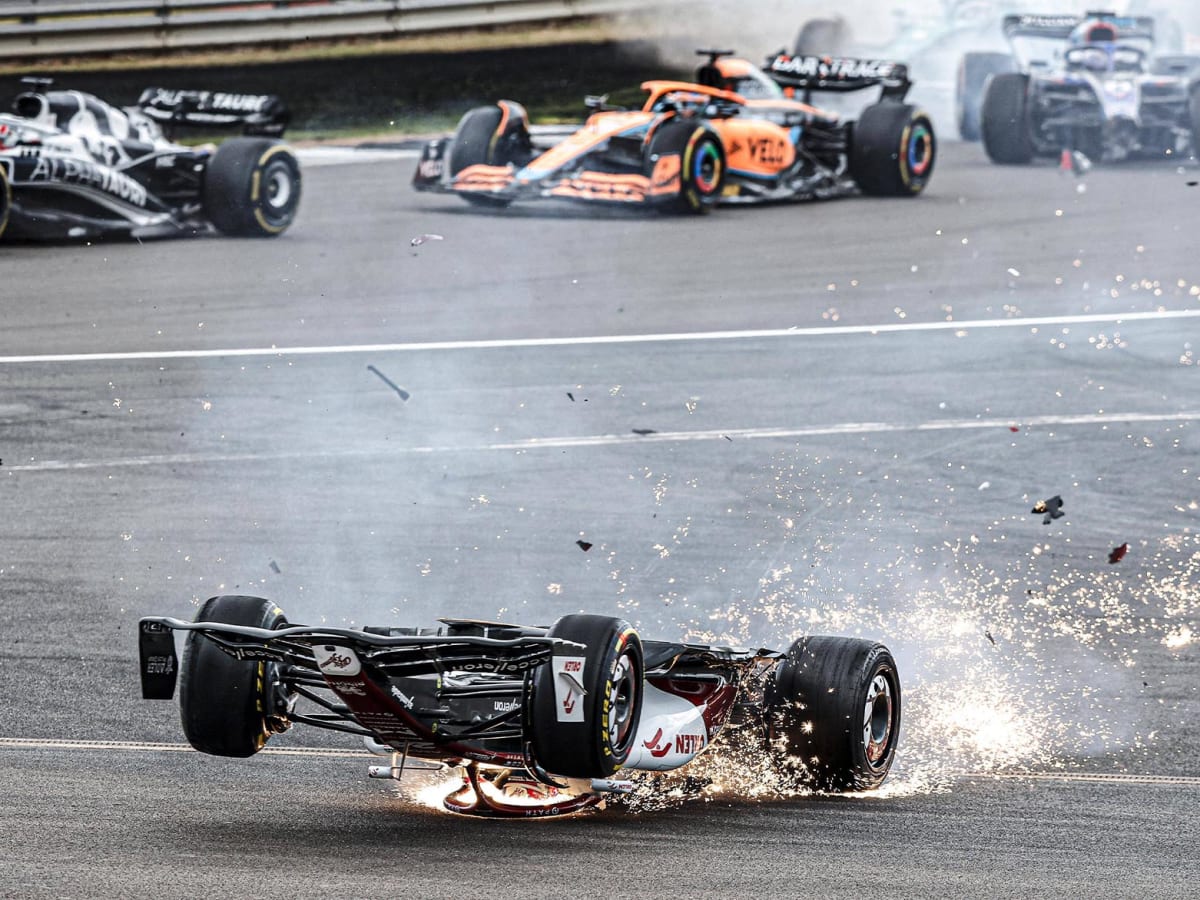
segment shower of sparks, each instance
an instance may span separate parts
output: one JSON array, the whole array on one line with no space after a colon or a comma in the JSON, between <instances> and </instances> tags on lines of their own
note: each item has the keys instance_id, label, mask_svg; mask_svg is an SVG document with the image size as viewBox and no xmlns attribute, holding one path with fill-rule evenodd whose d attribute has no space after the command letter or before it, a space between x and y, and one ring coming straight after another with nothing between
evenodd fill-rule
<instances>
[{"instance_id":1,"label":"shower of sparks","mask_svg":"<svg viewBox=\"0 0 1200 900\"><path fill-rule=\"evenodd\" d=\"M719 645L784 647L800 634L838 634L882 640L893 650L904 682L902 735L892 772L881 789L855 796L878 798L948 792L966 775L1067 771L1096 763L1126 770L1169 736L1179 702L1153 694L1175 660L1193 659L1200 616L1200 535L1186 532L1135 541L1136 566L1108 566L1111 543L1081 553L1064 537L1039 540L1023 527L1028 549L1015 558L1009 549L998 562L989 549L1013 546L1008 529L1024 517L1019 511L960 541L929 547L916 542L888 546L895 525L873 497L847 496L802 465L773 466L761 484L770 496L753 497L746 518L759 524L758 539L730 547L729 567L744 575L731 589L724 566L688 582L721 585L725 599L696 589L691 597L663 574L657 601L632 595L617 569L621 612L646 634ZM717 798L770 801L809 793L780 775L755 727L722 733L711 750L675 774L637 776L635 793L616 802L640 811ZM648 471L642 472L660 508L669 500ZM679 539L672 550L679 566L696 563ZM852 524L831 526L819 517L831 512ZM662 560L664 544L649 542L645 552ZM744 560L761 561L753 571Z\"/></svg>"}]
</instances>

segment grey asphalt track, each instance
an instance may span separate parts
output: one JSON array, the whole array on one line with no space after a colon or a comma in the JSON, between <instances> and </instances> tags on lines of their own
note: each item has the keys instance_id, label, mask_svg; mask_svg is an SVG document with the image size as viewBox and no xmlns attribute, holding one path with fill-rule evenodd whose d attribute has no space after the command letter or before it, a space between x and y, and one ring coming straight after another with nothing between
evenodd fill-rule
<instances>
[{"instance_id":1,"label":"grey asphalt track","mask_svg":"<svg viewBox=\"0 0 1200 900\"><path fill-rule=\"evenodd\" d=\"M482 213L453 198L410 193L411 159L307 169L300 222L277 241L208 239L52 247L0 244L4 291L0 348L0 834L1 896L863 896L1193 896L1200 871L1191 821L1200 793L1200 648L1199 271L1195 258L1199 169L1192 163L1096 168L1081 180L1049 166L996 168L975 147L947 143L926 196L721 210L706 219L674 219L546 205ZM297 753L226 762L179 750L176 705L141 701L135 672L135 620L149 612L189 616L202 598L226 591L276 598L295 622L429 624L440 614L543 622L576 609L628 616L646 635L781 646L803 630L879 636L896 650L906 687L904 744L892 779L877 798L758 798L733 774L725 790L636 815L619 809L555 823L480 823L444 816L366 776L353 740L294 731L271 744ZM1046 525L1030 508L1057 493L1067 515Z\"/></svg>"}]
</instances>

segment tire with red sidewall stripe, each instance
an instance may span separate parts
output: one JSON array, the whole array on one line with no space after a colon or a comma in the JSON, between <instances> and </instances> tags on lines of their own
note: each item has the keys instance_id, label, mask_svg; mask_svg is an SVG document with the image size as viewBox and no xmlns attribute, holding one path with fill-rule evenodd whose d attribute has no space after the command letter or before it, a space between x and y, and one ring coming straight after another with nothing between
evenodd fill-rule
<instances>
[{"instance_id":1,"label":"tire with red sidewall stripe","mask_svg":"<svg viewBox=\"0 0 1200 900\"><path fill-rule=\"evenodd\" d=\"M913 106L885 99L865 108L852 129L849 153L849 168L854 181L865 194L880 196L915 196L923 190L931 177L936 159L936 143L932 122L926 114Z\"/></svg>"},{"instance_id":2,"label":"tire with red sidewall stripe","mask_svg":"<svg viewBox=\"0 0 1200 900\"><path fill-rule=\"evenodd\" d=\"M228 654L201 632L188 631L180 669L180 706L183 729L190 744L197 750L211 755L242 758L251 756L262 749L271 733L279 729L270 728L271 701L276 664L270 661L238 659ZM225 595L211 598L200 609L194 621L273 629L285 627L288 620L272 601L250 596Z\"/></svg>"},{"instance_id":3,"label":"tire with red sidewall stripe","mask_svg":"<svg viewBox=\"0 0 1200 900\"><path fill-rule=\"evenodd\" d=\"M663 123L653 132L645 149L645 168L647 176L651 176L659 159L664 156L677 155L680 160L678 193L659 202L659 207L665 211L690 214L707 214L717 205L724 190L726 175L726 156L723 143L720 138L712 129L694 122L680 119L672 119Z\"/></svg>"},{"instance_id":4,"label":"tire with red sidewall stripe","mask_svg":"<svg viewBox=\"0 0 1200 900\"><path fill-rule=\"evenodd\" d=\"M584 645L579 651L569 647L558 650L555 661L541 666L534 676L533 706L529 721L533 755L541 767L554 775L582 778L606 778L616 773L627 760L636 740L644 692L644 660L641 640L630 624L618 618L580 614L561 617L549 631L549 635ZM555 662L579 674L577 679L555 672Z\"/></svg>"}]
</instances>

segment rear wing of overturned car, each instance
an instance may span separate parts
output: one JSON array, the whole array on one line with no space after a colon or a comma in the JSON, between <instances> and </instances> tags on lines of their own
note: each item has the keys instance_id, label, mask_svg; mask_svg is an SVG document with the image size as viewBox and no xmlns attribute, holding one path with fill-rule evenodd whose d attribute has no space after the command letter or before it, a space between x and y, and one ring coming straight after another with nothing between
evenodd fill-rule
<instances>
[{"instance_id":1,"label":"rear wing of overturned car","mask_svg":"<svg viewBox=\"0 0 1200 900\"><path fill-rule=\"evenodd\" d=\"M245 134L281 137L290 121L290 114L280 97L270 94L246 94L198 90L180 90L148 86L142 93L136 105L145 115L170 129L175 126L202 128L241 128Z\"/></svg>"},{"instance_id":2,"label":"rear wing of overturned car","mask_svg":"<svg viewBox=\"0 0 1200 900\"><path fill-rule=\"evenodd\" d=\"M782 52L769 57L764 66L768 75L782 87L803 91L807 94L814 91L849 92L878 86L882 88L882 96L890 99L903 100L911 87L907 65L898 62L876 59L806 55L792 55Z\"/></svg>"}]
</instances>

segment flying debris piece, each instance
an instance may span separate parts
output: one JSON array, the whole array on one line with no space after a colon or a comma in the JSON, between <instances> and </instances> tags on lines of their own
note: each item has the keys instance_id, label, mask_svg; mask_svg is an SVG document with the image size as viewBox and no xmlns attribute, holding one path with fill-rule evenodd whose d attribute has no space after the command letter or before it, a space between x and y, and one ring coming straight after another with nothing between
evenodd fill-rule
<instances>
[{"instance_id":1,"label":"flying debris piece","mask_svg":"<svg viewBox=\"0 0 1200 900\"><path fill-rule=\"evenodd\" d=\"M589 551L592 548L593 544L589 542L582 540L577 540L576 544L585 552Z\"/></svg>"},{"instance_id":2,"label":"flying debris piece","mask_svg":"<svg viewBox=\"0 0 1200 900\"><path fill-rule=\"evenodd\" d=\"M1186 182L1187 187L1192 187L1200 185L1200 181L1192 180Z\"/></svg>"},{"instance_id":3,"label":"flying debris piece","mask_svg":"<svg viewBox=\"0 0 1200 900\"><path fill-rule=\"evenodd\" d=\"M1010 432L1016 433L1019 432L1019 426L1014 425L1010 425L1009 428Z\"/></svg>"},{"instance_id":4,"label":"flying debris piece","mask_svg":"<svg viewBox=\"0 0 1200 900\"><path fill-rule=\"evenodd\" d=\"M367 369L373 373L398 394L403 401L407 401L411 395L405 390L392 381L378 369L372 365L368 364Z\"/></svg>"},{"instance_id":5,"label":"flying debris piece","mask_svg":"<svg viewBox=\"0 0 1200 900\"><path fill-rule=\"evenodd\" d=\"M567 392L566 394L571 401L575 403L575 399L572 392Z\"/></svg>"},{"instance_id":6,"label":"flying debris piece","mask_svg":"<svg viewBox=\"0 0 1200 900\"><path fill-rule=\"evenodd\" d=\"M269 567L273 572L277 574L281 574L281 570L276 561L272 560L269 563Z\"/></svg>"},{"instance_id":7,"label":"flying debris piece","mask_svg":"<svg viewBox=\"0 0 1200 900\"><path fill-rule=\"evenodd\" d=\"M991 644L992 646L996 646L996 642L994 638L990 632L990 630L985 630L985 636Z\"/></svg>"},{"instance_id":8,"label":"flying debris piece","mask_svg":"<svg viewBox=\"0 0 1200 900\"><path fill-rule=\"evenodd\" d=\"M1035 514L1043 514L1043 524L1050 524L1051 520L1064 516L1065 514L1062 510L1063 502L1061 496L1057 495L1039 502L1032 508L1031 512Z\"/></svg>"},{"instance_id":9,"label":"flying debris piece","mask_svg":"<svg viewBox=\"0 0 1200 900\"><path fill-rule=\"evenodd\" d=\"M1083 153L1077 150L1073 151L1065 149L1062 152L1060 164L1060 170L1066 172L1070 172L1078 177L1087 173L1092 167L1092 161Z\"/></svg>"},{"instance_id":10,"label":"flying debris piece","mask_svg":"<svg viewBox=\"0 0 1200 900\"><path fill-rule=\"evenodd\" d=\"M442 235L434 234L422 234L411 239L410 244L412 246L418 246L428 241L441 241L445 239Z\"/></svg>"},{"instance_id":11,"label":"flying debris piece","mask_svg":"<svg viewBox=\"0 0 1200 900\"><path fill-rule=\"evenodd\" d=\"M1111 564L1117 564L1124 558L1129 548L1129 544L1127 542L1112 549L1108 557L1108 562Z\"/></svg>"},{"instance_id":12,"label":"flying debris piece","mask_svg":"<svg viewBox=\"0 0 1200 900\"><path fill-rule=\"evenodd\" d=\"M652 434L657 433L655 429L632 429L632 433L643 436Z\"/></svg>"}]
</instances>

